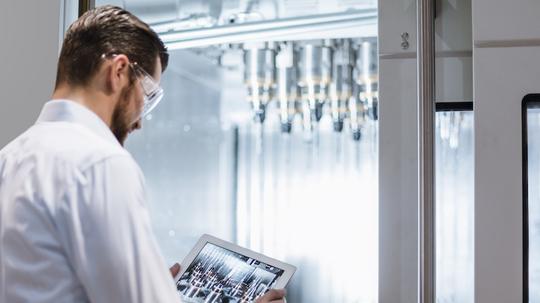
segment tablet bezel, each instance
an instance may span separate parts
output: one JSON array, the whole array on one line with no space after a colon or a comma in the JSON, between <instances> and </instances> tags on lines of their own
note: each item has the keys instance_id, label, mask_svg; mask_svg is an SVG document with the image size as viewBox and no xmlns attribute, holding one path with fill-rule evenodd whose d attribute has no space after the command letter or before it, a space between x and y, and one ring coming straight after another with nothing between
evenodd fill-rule
<instances>
[{"instance_id":1,"label":"tablet bezel","mask_svg":"<svg viewBox=\"0 0 540 303\"><path fill-rule=\"evenodd\" d=\"M189 253L184 259L181 264L181 270L175 278L175 286L194 260L205 246L208 243L213 244L217 246L245 256L251 258L255 259L266 264L284 270L283 274L278 278L273 286L276 289L281 289L286 287L296 270L295 266L288 264L242 247L207 234L204 233Z\"/></svg>"}]
</instances>

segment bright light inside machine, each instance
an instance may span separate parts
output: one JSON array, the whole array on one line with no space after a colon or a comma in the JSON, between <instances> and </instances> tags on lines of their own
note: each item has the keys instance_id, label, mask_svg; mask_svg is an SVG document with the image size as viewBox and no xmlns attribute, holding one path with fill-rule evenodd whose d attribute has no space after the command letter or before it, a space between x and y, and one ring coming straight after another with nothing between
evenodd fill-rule
<instances>
[{"instance_id":1,"label":"bright light inside machine","mask_svg":"<svg viewBox=\"0 0 540 303\"><path fill-rule=\"evenodd\" d=\"M284 260L298 266L299 281L310 281L310 285L298 287L293 284L290 289L291 299L301 291L301 298L307 302L321 302L322 295L326 302L376 302L378 285L378 190L376 121L366 123L365 134L358 143L334 132L332 118L326 115L321 121L319 146L307 143L303 139L301 126L285 138L278 129L264 134L261 153L257 152L257 139L248 132L241 134L240 140L246 143L241 146L240 157L245 160L239 168L238 207L238 239L240 244L278 259ZM310 300L310 293L320 296ZM267 122L279 124L278 119Z\"/></svg>"}]
</instances>

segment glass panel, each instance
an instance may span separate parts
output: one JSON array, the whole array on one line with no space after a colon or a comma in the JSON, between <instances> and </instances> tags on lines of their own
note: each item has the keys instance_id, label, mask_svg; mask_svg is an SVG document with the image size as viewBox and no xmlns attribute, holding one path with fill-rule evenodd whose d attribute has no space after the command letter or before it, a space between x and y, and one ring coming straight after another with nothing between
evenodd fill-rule
<instances>
[{"instance_id":1,"label":"glass panel","mask_svg":"<svg viewBox=\"0 0 540 303\"><path fill-rule=\"evenodd\" d=\"M529 264L529 302L534 303L540 302L540 186L537 185L540 184L540 112L539 103L531 104L527 110L527 136L528 194L528 208L529 216L528 220L529 226L529 256L528 260Z\"/></svg>"},{"instance_id":2,"label":"glass panel","mask_svg":"<svg viewBox=\"0 0 540 303\"><path fill-rule=\"evenodd\" d=\"M437 112L436 117L436 256L436 286L437 302L444 303L463 303L474 302L474 155L473 112Z\"/></svg>"},{"instance_id":3,"label":"glass panel","mask_svg":"<svg viewBox=\"0 0 540 303\"><path fill-rule=\"evenodd\" d=\"M127 145L146 175L150 210L158 242L168 262L172 263L184 257L203 232L234 242L297 266L298 270L288 288L289 302L304 303L351 302L376 303L378 294L378 124L377 119L378 89L377 38L372 36L349 39L323 39L318 36L314 40L258 43L246 45L222 45L171 52L169 68L162 78L165 98ZM158 1L126 0L121 3L147 22L154 23L171 18L187 21L184 26L205 26L228 15L226 9L239 5L241 11L234 17L251 21L263 12L266 19L274 19L276 9L287 16L344 11L358 4L377 4L374 0L294 1ZM296 10L283 10L283 5L296 6ZM311 5L324 8L318 10L305 9ZM290 128L291 134L281 134L281 130ZM253 123L254 116L265 123Z\"/></svg>"},{"instance_id":4,"label":"glass panel","mask_svg":"<svg viewBox=\"0 0 540 303\"><path fill-rule=\"evenodd\" d=\"M377 302L378 252L378 240L377 123L372 121L365 126L362 139L357 143L344 134L337 135L333 132L331 119L322 119L319 131L319 143L305 141L301 130L295 130L288 136L272 130L279 129L279 121L270 122L262 138L258 137L258 130L248 127L240 129L239 197L238 202L238 238L240 244L296 265L298 270L289 289L288 300L292 302Z\"/></svg>"},{"instance_id":5,"label":"glass panel","mask_svg":"<svg viewBox=\"0 0 540 303\"><path fill-rule=\"evenodd\" d=\"M208 233L224 239L233 240L234 228L233 176L234 142L233 132L222 127L221 122L219 101L221 94L219 69L209 61L188 51L182 51L171 54L170 67L162 78L161 84L165 91L165 98L143 122L143 129L130 136L127 142L127 147L141 167L146 177L150 213L155 233L159 244L166 259L170 264L182 261L201 234Z\"/></svg>"},{"instance_id":6,"label":"glass panel","mask_svg":"<svg viewBox=\"0 0 540 303\"><path fill-rule=\"evenodd\" d=\"M291 134L280 134L280 122L275 102L269 106L262 139L258 139L260 125L251 123L252 116L241 74L238 70L224 70L203 56L187 50L172 52L169 68L162 78L162 84L166 92L164 99L151 115L144 121L143 128L129 138L127 145L146 175L150 211L157 240L168 263L182 260L202 233L208 233L253 249L295 265L299 268L288 288L290 302L377 302L378 230L377 121L368 118L363 126L361 139L354 142L350 127L345 127L342 134L334 134L332 117L326 112L319 125L318 136L307 142L300 117L296 116ZM235 136L235 125L240 120L244 121Z\"/></svg>"}]
</instances>

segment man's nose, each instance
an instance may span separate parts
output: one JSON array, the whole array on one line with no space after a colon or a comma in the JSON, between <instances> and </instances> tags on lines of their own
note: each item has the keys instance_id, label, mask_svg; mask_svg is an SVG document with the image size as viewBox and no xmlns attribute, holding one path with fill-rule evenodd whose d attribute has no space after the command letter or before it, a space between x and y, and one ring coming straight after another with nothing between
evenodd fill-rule
<instances>
[{"instance_id":1,"label":"man's nose","mask_svg":"<svg viewBox=\"0 0 540 303\"><path fill-rule=\"evenodd\" d=\"M134 123L133 122L132 129L132 130L136 130L141 128L142 126L142 121L143 120L139 119Z\"/></svg>"}]
</instances>

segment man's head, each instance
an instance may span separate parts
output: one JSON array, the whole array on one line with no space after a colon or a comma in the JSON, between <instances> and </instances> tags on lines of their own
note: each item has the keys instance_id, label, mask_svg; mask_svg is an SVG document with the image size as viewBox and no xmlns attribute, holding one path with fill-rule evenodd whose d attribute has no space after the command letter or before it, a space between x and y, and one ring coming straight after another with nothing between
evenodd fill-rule
<instances>
[{"instance_id":1,"label":"man's head","mask_svg":"<svg viewBox=\"0 0 540 303\"><path fill-rule=\"evenodd\" d=\"M168 62L168 54L163 43L155 32L146 24L128 12L120 8L112 6L102 6L87 12L69 27L64 40L59 60L55 90L82 91L87 95L84 102L108 122L119 142L123 143L129 132L134 129L140 127L140 119L145 97L153 93L148 89L153 87L151 82L159 83L161 73L165 70Z\"/></svg>"}]
</instances>

